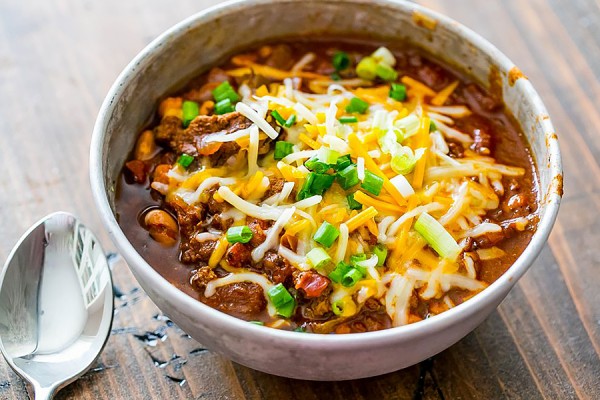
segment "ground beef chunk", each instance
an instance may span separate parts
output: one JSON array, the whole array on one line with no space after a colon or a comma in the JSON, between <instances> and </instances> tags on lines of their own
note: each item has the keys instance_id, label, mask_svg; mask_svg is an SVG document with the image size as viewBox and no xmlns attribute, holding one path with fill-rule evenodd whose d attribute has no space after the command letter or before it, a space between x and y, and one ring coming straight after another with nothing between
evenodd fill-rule
<instances>
[{"instance_id":1,"label":"ground beef chunk","mask_svg":"<svg viewBox=\"0 0 600 400\"><path fill-rule=\"evenodd\" d=\"M194 273L190 279L190 283L194 286L199 289L203 289L206 287L207 283L217 278L217 276L213 270L213 269L207 266L203 266Z\"/></svg>"},{"instance_id":2,"label":"ground beef chunk","mask_svg":"<svg viewBox=\"0 0 600 400\"><path fill-rule=\"evenodd\" d=\"M209 189L209 198L207 204L208 209L209 213L214 214L218 214L224 211L228 204L223 201L219 202L214 199L214 195L217 191L220 185L216 185Z\"/></svg>"},{"instance_id":3,"label":"ground beef chunk","mask_svg":"<svg viewBox=\"0 0 600 400\"><path fill-rule=\"evenodd\" d=\"M202 298L207 305L234 316L245 319L250 319L260 313L265 309L267 304L262 287L254 283L244 282L231 284L217 288L215 294L209 297Z\"/></svg>"},{"instance_id":4,"label":"ground beef chunk","mask_svg":"<svg viewBox=\"0 0 600 400\"><path fill-rule=\"evenodd\" d=\"M268 188L263 197L263 199L269 198L277 193L280 193L282 190L286 179L274 177L269 177L269 181L270 183Z\"/></svg>"},{"instance_id":5,"label":"ground beef chunk","mask_svg":"<svg viewBox=\"0 0 600 400\"><path fill-rule=\"evenodd\" d=\"M240 243L234 243L228 250L226 254L226 259L229 264L230 265L235 268L241 268L246 267L250 265L252 260L251 255L251 249L248 245Z\"/></svg>"},{"instance_id":6,"label":"ground beef chunk","mask_svg":"<svg viewBox=\"0 0 600 400\"><path fill-rule=\"evenodd\" d=\"M329 296L332 290L330 284L322 293L319 297L306 299L301 295L299 299L299 307L303 318L312 321L323 321L333 317ZM321 332L325 334L329 332ZM302 295L302 292L298 293Z\"/></svg>"},{"instance_id":7,"label":"ground beef chunk","mask_svg":"<svg viewBox=\"0 0 600 400\"><path fill-rule=\"evenodd\" d=\"M494 129L489 120L481 116L475 114L470 116L468 119L459 119L457 122L457 128L467 133L471 134L474 140L473 144L469 147L474 151L483 155L491 155L493 150L493 140L492 133Z\"/></svg>"},{"instance_id":8,"label":"ground beef chunk","mask_svg":"<svg viewBox=\"0 0 600 400\"><path fill-rule=\"evenodd\" d=\"M247 225L253 233L253 236L249 243L251 247L256 247L263 243L266 239L266 235L265 230L269 228L269 224L268 221L258 219L254 219Z\"/></svg>"},{"instance_id":9,"label":"ground beef chunk","mask_svg":"<svg viewBox=\"0 0 600 400\"><path fill-rule=\"evenodd\" d=\"M273 251L266 252L262 262L262 270L268 274L270 278L270 280L276 284L285 282L291 276L295 269L292 266L287 260L275 252Z\"/></svg>"},{"instance_id":10,"label":"ground beef chunk","mask_svg":"<svg viewBox=\"0 0 600 400\"><path fill-rule=\"evenodd\" d=\"M447 72L445 72L443 68L435 64L427 63L417 70L418 80L424 83L428 86L437 91L442 89L450 83Z\"/></svg>"},{"instance_id":11,"label":"ground beef chunk","mask_svg":"<svg viewBox=\"0 0 600 400\"><path fill-rule=\"evenodd\" d=\"M165 204L174 211L177 216L179 227L183 237L190 237L196 232L201 230L201 223L204 218L205 212L204 208L201 204L191 206L186 203L180 198L176 196L174 196Z\"/></svg>"},{"instance_id":12,"label":"ground beef chunk","mask_svg":"<svg viewBox=\"0 0 600 400\"><path fill-rule=\"evenodd\" d=\"M178 118L174 116L167 116L163 118L158 126L154 128L154 133L156 140L163 141L168 141L182 134L184 130L182 126L182 121Z\"/></svg>"},{"instance_id":13,"label":"ground beef chunk","mask_svg":"<svg viewBox=\"0 0 600 400\"><path fill-rule=\"evenodd\" d=\"M357 315L336 326L335 333L357 333L380 330L389 328L392 326L390 318L386 312L384 306L377 300L373 298L368 298Z\"/></svg>"},{"instance_id":14,"label":"ground beef chunk","mask_svg":"<svg viewBox=\"0 0 600 400\"><path fill-rule=\"evenodd\" d=\"M200 242L195 239L196 238L192 238L188 240L183 240L180 246L181 256L180 254L181 261L185 263L189 263L208 262L212 253L213 253L216 247L218 240L207 240Z\"/></svg>"},{"instance_id":15,"label":"ground beef chunk","mask_svg":"<svg viewBox=\"0 0 600 400\"><path fill-rule=\"evenodd\" d=\"M233 133L241 129L247 128L253 123L237 112L233 112L224 115L198 116L192 121L187 129L172 130L156 133L156 139L168 142L169 146L178 153L185 153L194 156L201 154L206 146L202 139L207 135L219 132ZM239 145L234 142L228 142L222 144L216 152L209 155L210 159L213 165L221 165L231 156L235 154L239 151Z\"/></svg>"},{"instance_id":16,"label":"ground beef chunk","mask_svg":"<svg viewBox=\"0 0 600 400\"><path fill-rule=\"evenodd\" d=\"M272 50L270 54L265 61L265 64L272 67L284 70L290 70L294 64L294 55L292 50L290 46L285 44L280 44L278 45L272 46Z\"/></svg>"},{"instance_id":17,"label":"ground beef chunk","mask_svg":"<svg viewBox=\"0 0 600 400\"><path fill-rule=\"evenodd\" d=\"M296 289L303 290L305 298L312 298L319 297L323 292L330 284L330 280L326 277L314 271L301 271L293 274L294 278L294 284Z\"/></svg>"},{"instance_id":18,"label":"ground beef chunk","mask_svg":"<svg viewBox=\"0 0 600 400\"><path fill-rule=\"evenodd\" d=\"M503 105L501 101L495 99L488 94L485 93L478 85L474 84L469 84L465 86L464 95L474 103L480 105L482 109L489 112L498 111Z\"/></svg>"},{"instance_id":19,"label":"ground beef chunk","mask_svg":"<svg viewBox=\"0 0 600 400\"><path fill-rule=\"evenodd\" d=\"M462 145L462 144L453 141L447 140L447 142L449 149L449 156L453 158L462 158L464 155L464 149Z\"/></svg>"}]
</instances>

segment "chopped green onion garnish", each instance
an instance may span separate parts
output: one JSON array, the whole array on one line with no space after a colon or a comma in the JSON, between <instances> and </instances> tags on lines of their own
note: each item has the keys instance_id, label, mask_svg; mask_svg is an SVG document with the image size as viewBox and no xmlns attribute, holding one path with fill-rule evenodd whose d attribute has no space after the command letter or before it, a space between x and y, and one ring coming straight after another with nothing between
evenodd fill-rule
<instances>
[{"instance_id":1,"label":"chopped green onion garnish","mask_svg":"<svg viewBox=\"0 0 600 400\"><path fill-rule=\"evenodd\" d=\"M312 196L310 189L315 178L315 174L311 173L307 175L307 177L296 197L297 201L299 201Z\"/></svg>"},{"instance_id":2,"label":"chopped green onion garnish","mask_svg":"<svg viewBox=\"0 0 600 400\"><path fill-rule=\"evenodd\" d=\"M341 283L344 276L352 267L352 266L347 264L342 261L340 262L339 262L335 268L328 276L333 282L337 283Z\"/></svg>"},{"instance_id":3,"label":"chopped green onion garnish","mask_svg":"<svg viewBox=\"0 0 600 400\"><path fill-rule=\"evenodd\" d=\"M347 53L346 53L342 51L337 51L333 56L332 63L334 68L338 71L344 70L350 66L350 59Z\"/></svg>"},{"instance_id":4,"label":"chopped green onion garnish","mask_svg":"<svg viewBox=\"0 0 600 400\"><path fill-rule=\"evenodd\" d=\"M193 101L184 101L182 107L182 111L183 123L184 127L187 127L192 120L197 116L199 115L199 104Z\"/></svg>"},{"instance_id":5,"label":"chopped green onion garnish","mask_svg":"<svg viewBox=\"0 0 600 400\"><path fill-rule=\"evenodd\" d=\"M353 97L350 101L348 105L346 106L345 111L349 113L358 113L363 114L368 110L369 106L369 104L365 101L357 97Z\"/></svg>"},{"instance_id":6,"label":"chopped green onion garnish","mask_svg":"<svg viewBox=\"0 0 600 400\"><path fill-rule=\"evenodd\" d=\"M230 99L226 97L226 99L220 101L215 104L214 111L215 114L220 115L228 113L234 112L235 110Z\"/></svg>"},{"instance_id":7,"label":"chopped green onion garnish","mask_svg":"<svg viewBox=\"0 0 600 400\"><path fill-rule=\"evenodd\" d=\"M350 259L350 263L355 267L357 267L356 263L361 262L367 260L367 258L366 254L362 253L358 254L356 254L351 256Z\"/></svg>"},{"instance_id":8,"label":"chopped green onion garnish","mask_svg":"<svg viewBox=\"0 0 600 400\"><path fill-rule=\"evenodd\" d=\"M321 147L318 151L317 156L318 160L326 164L331 165L335 165L340 155L339 152L336 151L326 147Z\"/></svg>"},{"instance_id":9,"label":"chopped green onion garnish","mask_svg":"<svg viewBox=\"0 0 600 400\"><path fill-rule=\"evenodd\" d=\"M293 299L292 301L285 304L277 308L276 309L277 314L283 317L287 318L291 317L294 311L296 304L296 303Z\"/></svg>"},{"instance_id":10,"label":"chopped green onion garnish","mask_svg":"<svg viewBox=\"0 0 600 400\"><path fill-rule=\"evenodd\" d=\"M337 172L337 181L340 186L345 190L346 190L354 186L360 182L358 175L358 170L356 164L351 164L341 171Z\"/></svg>"},{"instance_id":11,"label":"chopped green onion garnish","mask_svg":"<svg viewBox=\"0 0 600 400\"><path fill-rule=\"evenodd\" d=\"M305 162L304 164L306 168L312 171L319 173L325 173L330 168L329 164L325 163L321 161L316 157L313 157Z\"/></svg>"},{"instance_id":12,"label":"chopped green onion garnish","mask_svg":"<svg viewBox=\"0 0 600 400\"><path fill-rule=\"evenodd\" d=\"M355 116L344 116L339 118L339 122L343 124L357 123L358 122L358 118Z\"/></svg>"},{"instance_id":13,"label":"chopped green onion garnish","mask_svg":"<svg viewBox=\"0 0 600 400\"><path fill-rule=\"evenodd\" d=\"M454 260L460 253L461 249L455 240L438 221L427 213L423 212L414 224L414 228L437 253L443 258Z\"/></svg>"},{"instance_id":14,"label":"chopped green onion garnish","mask_svg":"<svg viewBox=\"0 0 600 400\"><path fill-rule=\"evenodd\" d=\"M248 226L244 225L245 226L238 226L230 227L227 231L226 236L228 243L247 243L253 238L253 233Z\"/></svg>"},{"instance_id":15,"label":"chopped green onion garnish","mask_svg":"<svg viewBox=\"0 0 600 400\"><path fill-rule=\"evenodd\" d=\"M305 328L304 328L301 326L298 327L293 330L295 332L300 332L304 333L306 332Z\"/></svg>"},{"instance_id":16,"label":"chopped green onion garnish","mask_svg":"<svg viewBox=\"0 0 600 400\"><path fill-rule=\"evenodd\" d=\"M365 177L361 185L361 187L370 193L377 196L379 195L382 189L383 185L383 178L380 177L365 169Z\"/></svg>"},{"instance_id":17,"label":"chopped green onion garnish","mask_svg":"<svg viewBox=\"0 0 600 400\"><path fill-rule=\"evenodd\" d=\"M249 323L261 326L264 326L265 325L264 322L260 321L249 321Z\"/></svg>"},{"instance_id":18,"label":"chopped green onion garnish","mask_svg":"<svg viewBox=\"0 0 600 400\"><path fill-rule=\"evenodd\" d=\"M312 265L316 268L320 268L324 266L331 261L331 258L327 252L323 249L319 247L315 247L305 255Z\"/></svg>"},{"instance_id":19,"label":"chopped green onion garnish","mask_svg":"<svg viewBox=\"0 0 600 400\"><path fill-rule=\"evenodd\" d=\"M382 244L377 244L373 250L373 254L377 256L378 260L377 265L379 267L383 266L386 260L388 252L388 250L386 246Z\"/></svg>"},{"instance_id":20,"label":"chopped green onion garnish","mask_svg":"<svg viewBox=\"0 0 600 400\"><path fill-rule=\"evenodd\" d=\"M293 143L284 141L277 141L275 144L274 159L276 160L280 160L282 159L293 152Z\"/></svg>"},{"instance_id":21,"label":"chopped green onion garnish","mask_svg":"<svg viewBox=\"0 0 600 400\"><path fill-rule=\"evenodd\" d=\"M345 302L344 299L342 299L335 301L332 305L332 310L335 315L339 316L343 314L344 310L344 306Z\"/></svg>"},{"instance_id":22,"label":"chopped green onion garnish","mask_svg":"<svg viewBox=\"0 0 600 400\"><path fill-rule=\"evenodd\" d=\"M283 125L284 127L288 128L292 127L295 123L297 118L295 114L292 114L285 122Z\"/></svg>"},{"instance_id":23,"label":"chopped green onion garnish","mask_svg":"<svg viewBox=\"0 0 600 400\"><path fill-rule=\"evenodd\" d=\"M432 120L430 120L430 124L429 129L430 132L433 132L437 130L437 127L434 121Z\"/></svg>"},{"instance_id":24,"label":"chopped green onion garnish","mask_svg":"<svg viewBox=\"0 0 600 400\"><path fill-rule=\"evenodd\" d=\"M377 64L376 69L376 75L380 78L385 81L394 81L398 78L398 73L390 66L384 63L381 62Z\"/></svg>"},{"instance_id":25,"label":"chopped green onion garnish","mask_svg":"<svg viewBox=\"0 0 600 400\"><path fill-rule=\"evenodd\" d=\"M346 287L351 287L353 286L364 277L363 273L358 269L356 268L352 268L343 276L341 284Z\"/></svg>"},{"instance_id":26,"label":"chopped green onion garnish","mask_svg":"<svg viewBox=\"0 0 600 400\"><path fill-rule=\"evenodd\" d=\"M314 179L310 187L310 193L313 195L323 195L324 191L330 188L334 181L335 177L334 175L323 174L315 173L310 173L315 175Z\"/></svg>"},{"instance_id":27,"label":"chopped green onion garnish","mask_svg":"<svg viewBox=\"0 0 600 400\"><path fill-rule=\"evenodd\" d=\"M342 170L351 164L352 164L352 162L350 154L346 154L346 155L338 157L336 164L334 167L335 170L338 171Z\"/></svg>"},{"instance_id":28,"label":"chopped green onion garnish","mask_svg":"<svg viewBox=\"0 0 600 400\"><path fill-rule=\"evenodd\" d=\"M284 284L280 283L269 289L267 293L269 298L275 307L278 314L284 317L289 318L292 314L295 307L295 300L283 285Z\"/></svg>"},{"instance_id":29,"label":"chopped green onion garnish","mask_svg":"<svg viewBox=\"0 0 600 400\"><path fill-rule=\"evenodd\" d=\"M405 175L409 173L413 170L415 166L417 161L411 149L409 148L403 147L403 150L395 154L392 158L390 165L393 171L398 174Z\"/></svg>"},{"instance_id":30,"label":"chopped green onion garnish","mask_svg":"<svg viewBox=\"0 0 600 400\"><path fill-rule=\"evenodd\" d=\"M407 91L406 86L396 83L392 83L390 88L389 97L393 99L398 101L402 101L406 100Z\"/></svg>"},{"instance_id":31,"label":"chopped green onion garnish","mask_svg":"<svg viewBox=\"0 0 600 400\"><path fill-rule=\"evenodd\" d=\"M313 238L316 242L328 248L331 247L334 242L338 237L340 233L337 228L326 221L324 221L318 229L315 234Z\"/></svg>"},{"instance_id":32,"label":"chopped green onion garnish","mask_svg":"<svg viewBox=\"0 0 600 400\"><path fill-rule=\"evenodd\" d=\"M373 57L369 56L364 58L360 61L356 67L356 72L359 77L367 80L371 80L375 79L377 75L376 71L378 63Z\"/></svg>"},{"instance_id":33,"label":"chopped green onion garnish","mask_svg":"<svg viewBox=\"0 0 600 400\"><path fill-rule=\"evenodd\" d=\"M220 102L225 99L229 99L232 104L240 100L239 96L236 92L231 86L228 81L224 81L212 91L212 93L216 103Z\"/></svg>"},{"instance_id":34,"label":"chopped green onion garnish","mask_svg":"<svg viewBox=\"0 0 600 400\"><path fill-rule=\"evenodd\" d=\"M335 72L330 75L330 76L332 80L337 81L341 80L342 79L338 72Z\"/></svg>"},{"instance_id":35,"label":"chopped green onion garnish","mask_svg":"<svg viewBox=\"0 0 600 400\"><path fill-rule=\"evenodd\" d=\"M352 193L347 196L348 206L348 208L351 210L358 210L362 209L362 204L355 200L354 197L354 193Z\"/></svg>"},{"instance_id":36,"label":"chopped green onion garnish","mask_svg":"<svg viewBox=\"0 0 600 400\"><path fill-rule=\"evenodd\" d=\"M277 110L271 110L271 114L279 124L283 126L286 122L286 121Z\"/></svg>"},{"instance_id":37,"label":"chopped green onion garnish","mask_svg":"<svg viewBox=\"0 0 600 400\"><path fill-rule=\"evenodd\" d=\"M194 160L194 157L190 155L184 153L178 158L177 163L183 167L183 168L187 169L191 164Z\"/></svg>"}]
</instances>

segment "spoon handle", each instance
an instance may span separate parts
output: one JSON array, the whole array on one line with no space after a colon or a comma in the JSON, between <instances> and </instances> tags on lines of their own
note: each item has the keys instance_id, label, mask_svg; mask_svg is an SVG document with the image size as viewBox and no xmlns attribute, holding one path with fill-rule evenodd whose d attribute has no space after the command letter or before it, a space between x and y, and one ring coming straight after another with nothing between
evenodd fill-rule
<instances>
[{"instance_id":1,"label":"spoon handle","mask_svg":"<svg viewBox=\"0 0 600 400\"><path fill-rule=\"evenodd\" d=\"M38 385L33 385L34 396L34 400L51 400L53 397L55 392L55 388L53 387L42 387Z\"/></svg>"}]
</instances>

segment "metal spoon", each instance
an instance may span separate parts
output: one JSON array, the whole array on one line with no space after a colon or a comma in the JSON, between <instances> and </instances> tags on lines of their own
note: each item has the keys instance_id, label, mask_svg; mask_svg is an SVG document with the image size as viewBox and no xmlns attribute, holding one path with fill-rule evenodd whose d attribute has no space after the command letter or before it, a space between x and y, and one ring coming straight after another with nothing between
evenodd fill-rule
<instances>
[{"instance_id":1,"label":"metal spoon","mask_svg":"<svg viewBox=\"0 0 600 400\"><path fill-rule=\"evenodd\" d=\"M0 349L5 359L18 374L32 385L35 399L51 399L56 392L82 375L91 365L104 347L110 332L113 316L113 289L110 271L106 257L96 237L72 215L64 212L57 212L42 219L26 232L13 249L0 275Z\"/></svg>"}]
</instances>

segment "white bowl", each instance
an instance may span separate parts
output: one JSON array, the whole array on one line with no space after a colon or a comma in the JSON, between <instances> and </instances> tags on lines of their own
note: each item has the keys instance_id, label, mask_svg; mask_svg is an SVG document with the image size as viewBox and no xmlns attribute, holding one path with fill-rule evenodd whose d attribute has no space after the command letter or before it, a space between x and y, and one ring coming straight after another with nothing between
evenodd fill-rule
<instances>
[{"instance_id":1,"label":"white bowl","mask_svg":"<svg viewBox=\"0 0 600 400\"><path fill-rule=\"evenodd\" d=\"M229 2L199 13L174 26L141 51L119 76L103 103L94 130L90 156L91 182L95 200L106 228L140 284L159 308L186 332L207 347L251 368L278 375L309 380L344 380L374 376L410 366L446 349L473 330L495 309L533 262L546 241L557 214L562 192L562 173L558 142L544 105L530 83L507 57L480 36L447 17L405 1L363 0L318 1L314 0L253 0ZM412 43L471 76L485 87L495 84L509 109L520 123L530 143L538 166L540 185L539 226L529 245L510 269L480 294L460 305L439 315L414 324L381 331L344 335L309 334L276 330L251 324L211 308L185 294L159 275L139 254L124 235L115 218L114 196L119 174L139 132L152 114L159 98L242 48L283 37L318 34L343 35L367 35L374 39L397 39ZM423 27L422 16L436 22L435 29Z\"/></svg>"}]
</instances>

